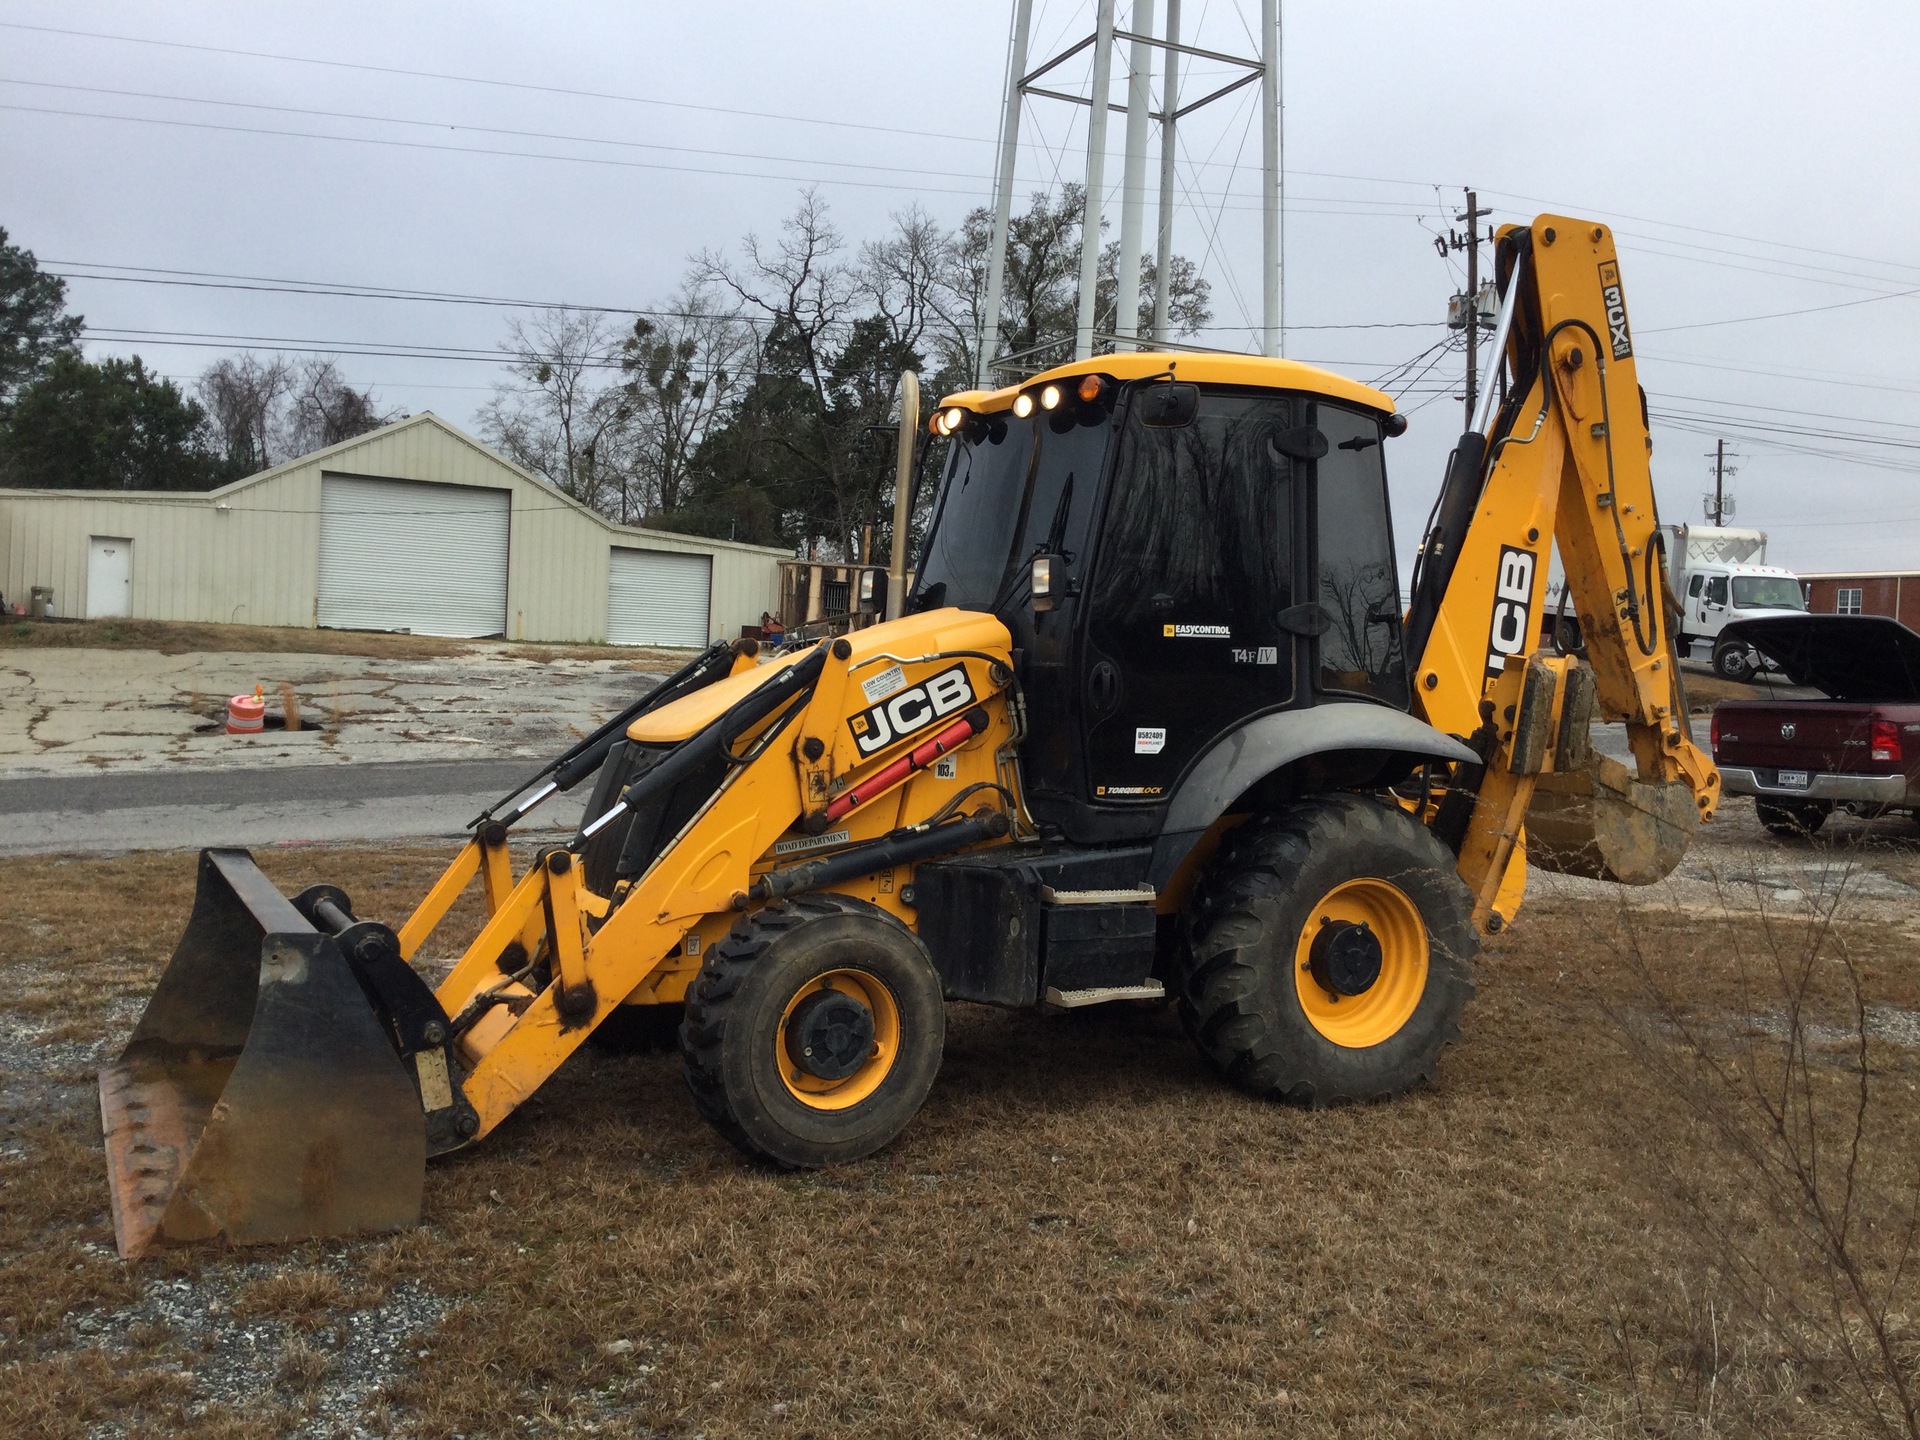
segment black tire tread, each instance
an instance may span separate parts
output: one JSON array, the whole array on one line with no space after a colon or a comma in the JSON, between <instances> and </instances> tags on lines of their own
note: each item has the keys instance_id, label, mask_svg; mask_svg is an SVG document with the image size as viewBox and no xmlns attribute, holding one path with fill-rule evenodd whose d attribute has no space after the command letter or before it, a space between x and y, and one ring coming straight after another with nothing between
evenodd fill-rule
<instances>
[{"instance_id":1,"label":"black tire tread","mask_svg":"<svg viewBox=\"0 0 1920 1440\"><path fill-rule=\"evenodd\" d=\"M680 1037L685 1079L697 1110L720 1134L744 1152L783 1168L800 1168L771 1155L753 1139L734 1113L729 1097L723 1053L729 1025L743 986L774 944L816 921L850 915L866 918L884 914L873 906L848 896L821 892L775 902L739 918L723 941L711 947L697 977L688 990Z\"/></svg>"},{"instance_id":2,"label":"black tire tread","mask_svg":"<svg viewBox=\"0 0 1920 1440\"><path fill-rule=\"evenodd\" d=\"M1260 816L1230 833L1202 880L1189 912L1191 943L1178 1001L1183 1024L1205 1057L1240 1089L1313 1107L1389 1097L1433 1079L1442 1050L1459 1038L1459 1015L1472 994L1471 963L1477 949L1465 886L1457 881L1454 857L1432 833L1401 811L1365 795L1341 794L1313 798L1280 812ZM1381 843L1402 847L1411 862L1453 881L1430 887L1427 919L1434 942L1430 983L1448 986L1437 1022L1415 1060L1358 1083L1330 1083L1309 1054L1280 1042L1274 1016L1263 1007L1268 995L1260 952L1293 880L1313 854ZM1280 943L1290 985L1294 938L1290 932Z\"/></svg>"}]
</instances>

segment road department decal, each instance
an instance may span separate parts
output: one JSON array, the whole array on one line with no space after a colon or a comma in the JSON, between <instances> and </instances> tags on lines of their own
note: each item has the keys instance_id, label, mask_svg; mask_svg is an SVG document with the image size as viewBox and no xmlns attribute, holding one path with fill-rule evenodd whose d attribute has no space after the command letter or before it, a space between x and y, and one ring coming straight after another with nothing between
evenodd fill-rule
<instances>
[{"instance_id":1,"label":"road department decal","mask_svg":"<svg viewBox=\"0 0 1920 1440\"><path fill-rule=\"evenodd\" d=\"M1230 626L1214 624L1163 624L1163 638L1191 638L1232 639Z\"/></svg>"},{"instance_id":2,"label":"road department decal","mask_svg":"<svg viewBox=\"0 0 1920 1440\"><path fill-rule=\"evenodd\" d=\"M896 740L926 728L972 703L975 698L964 663L958 664L851 717L848 723L860 755L869 756Z\"/></svg>"},{"instance_id":3,"label":"road department decal","mask_svg":"<svg viewBox=\"0 0 1920 1440\"><path fill-rule=\"evenodd\" d=\"M1617 361L1631 357L1632 349L1624 300L1617 263L1609 260L1598 267L1613 359Z\"/></svg>"},{"instance_id":4,"label":"road department decal","mask_svg":"<svg viewBox=\"0 0 1920 1440\"><path fill-rule=\"evenodd\" d=\"M1531 597L1537 560L1533 553L1520 548L1502 545L1500 553L1487 653L1486 676L1502 674L1507 657L1524 654L1529 643Z\"/></svg>"},{"instance_id":5,"label":"road department decal","mask_svg":"<svg viewBox=\"0 0 1920 1440\"><path fill-rule=\"evenodd\" d=\"M811 851L849 843L851 831L843 829L817 836L779 841L774 846L775 855L780 856Z\"/></svg>"}]
</instances>

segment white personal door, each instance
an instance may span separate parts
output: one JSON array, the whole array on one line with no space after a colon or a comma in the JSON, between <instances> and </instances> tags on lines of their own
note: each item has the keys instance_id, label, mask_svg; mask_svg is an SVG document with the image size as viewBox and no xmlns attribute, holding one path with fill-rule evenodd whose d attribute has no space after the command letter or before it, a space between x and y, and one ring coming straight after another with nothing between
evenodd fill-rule
<instances>
[{"instance_id":1,"label":"white personal door","mask_svg":"<svg viewBox=\"0 0 1920 1440\"><path fill-rule=\"evenodd\" d=\"M508 490L325 474L323 478L317 617L321 627L394 631L450 637L478 637L505 634L510 503Z\"/></svg>"},{"instance_id":2,"label":"white personal door","mask_svg":"<svg viewBox=\"0 0 1920 1440\"><path fill-rule=\"evenodd\" d=\"M709 644L710 555L615 547L610 550L607 639L614 644L699 648Z\"/></svg>"},{"instance_id":3,"label":"white personal door","mask_svg":"<svg viewBox=\"0 0 1920 1440\"><path fill-rule=\"evenodd\" d=\"M91 536L89 547L87 577L86 616L90 619L131 616L131 565L132 543L130 538Z\"/></svg>"}]
</instances>

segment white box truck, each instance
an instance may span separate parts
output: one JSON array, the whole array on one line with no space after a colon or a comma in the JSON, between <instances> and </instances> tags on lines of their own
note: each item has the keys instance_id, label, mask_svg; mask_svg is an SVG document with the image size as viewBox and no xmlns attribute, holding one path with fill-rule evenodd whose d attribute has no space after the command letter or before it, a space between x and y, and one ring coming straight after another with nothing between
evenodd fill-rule
<instances>
[{"instance_id":1,"label":"white box truck","mask_svg":"<svg viewBox=\"0 0 1920 1440\"><path fill-rule=\"evenodd\" d=\"M1721 641L1720 632L1728 622L1807 610L1801 580L1790 570L1765 564L1767 536L1760 530L1685 524L1667 526L1671 584L1682 609L1681 638L1684 656L1695 642L1706 642L1711 648L1713 669L1726 679L1745 680L1758 668L1759 660L1745 645Z\"/></svg>"}]
</instances>

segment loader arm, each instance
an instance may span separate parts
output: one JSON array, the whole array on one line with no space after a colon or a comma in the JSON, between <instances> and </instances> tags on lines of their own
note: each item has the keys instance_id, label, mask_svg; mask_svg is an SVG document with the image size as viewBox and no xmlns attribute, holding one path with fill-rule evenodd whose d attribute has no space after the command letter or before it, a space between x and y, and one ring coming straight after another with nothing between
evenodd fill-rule
<instances>
[{"instance_id":1,"label":"loader arm","mask_svg":"<svg viewBox=\"0 0 1920 1440\"><path fill-rule=\"evenodd\" d=\"M1612 235L1603 224L1550 215L1500 231L1496 257L1504 297L1493 346L1500 364L1455 451L1416 573L1407 625L1417 707L1437 729L1469 738L1487 762L1457 776L1433 823L1458 854L1483 932L1509 920L1523 880L1523 824L1538 866L1630 883L1650 883L1672 871L1698 822L1711 818L1719 793L1718 771L1693 740L1666 599L1664 562L1650 466L1651 443ZM1541 644L1549 560L1557 545L1591 670ZM1625 724L1636 772L1589 750L1586 726L1595 715Z\"/></svg>"}]
</instances>

